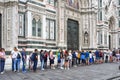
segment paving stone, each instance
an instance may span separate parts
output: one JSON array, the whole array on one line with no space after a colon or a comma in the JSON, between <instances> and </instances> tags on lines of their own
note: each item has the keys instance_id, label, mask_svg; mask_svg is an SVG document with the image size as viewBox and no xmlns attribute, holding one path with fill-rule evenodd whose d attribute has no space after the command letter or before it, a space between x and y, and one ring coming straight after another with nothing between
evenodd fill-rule
<instances>
[{"instance_id":1,"label":"paving stone","mask_svg":"<svg viewBox=\"0 0 120 80\"><path fill-rule=\"evenodd\" d=\"M26 73L18 72L20 73L15 72L17 73L7 70L9 71L4 72L6 73L2 75L0 75L0 80L108 80L106 79L110 80L108 79L115 80L119 80L120 78L120 77L116 77L117 76L119 76L120 75L120 71L118 69L119 64L115 63L103 63L105 64L101 64L86 66L80 66L75 68L73 67L69 69L71 70L64 70L58 69L52 70L50 69L42 71L38 69L36 73L32 72L29 72L29 71ZM115 76L116 78L114 78Z\"/></svg>"}]
</instances>

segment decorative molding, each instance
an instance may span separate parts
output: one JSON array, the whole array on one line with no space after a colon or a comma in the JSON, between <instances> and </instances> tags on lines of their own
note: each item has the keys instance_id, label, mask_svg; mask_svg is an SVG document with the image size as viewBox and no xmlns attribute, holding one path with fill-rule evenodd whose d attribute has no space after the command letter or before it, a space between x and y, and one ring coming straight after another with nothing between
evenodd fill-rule
<instances>
[{"instance_id":1,"label":"decorative molding","mask_svg":"<svg viewBox=\"0 0 120 80\"><path fill-rule=\"evenodd\" d=\"M18 2L16 1L8 1L10 2L5 2L4 5L4 7L8 7L18 5Z\"/></svg>"},{"instance_id":2,"label":"decorative molding","mask_svg":"<svg viewBox=\"0 0 120 80\"><path fill-rule=\"evenodd\" d=\"M36 13L43 14L45 15L46 12L45 8L44 8L37 6L32 5L28 5L27 9L25 10L29 10Z\"/></svg>"},{"instance_id":3,"label":"decorative molding","mask_svg":"<svg viewBox=\"0 0 120 80\"><path fill-rule=\"evenodd\" d=\"M25 5L20 5L19 3L18 8L19 12L25 12L26 10L25 6L26 7Z\"/></svg>"},{"instance_id":4,"label":"decorative molding","mask_svg":"<svg viewBox=\"0 0 120 80\"><path fill-rule=\"evenodd\" d=\"M4 2L0 2L0 6L4 6Z\"/></svg>"},{"instance_id":5,"label":"decorative molding","mask_svg":"<svg viewBox=\"0 0 120 80\"><path fill-rule=\"evenodd\" d=\"M38 22L40 18L40 21L42 19L41 15L36 14L32 13L33 17L34 18L35 18L36 22Z\"/></svg>"},{"instance_id":6,"label":"decorative molding","mask_svg":"<svg viewBox=\"0 0 120 80\"><path fill-rule=\"evenodd\" d=\"M27 1L31 3L39 6L45 7L47 6L38 2L32 1L34 0L31 0Z\"/></svg>"}]
</instances>

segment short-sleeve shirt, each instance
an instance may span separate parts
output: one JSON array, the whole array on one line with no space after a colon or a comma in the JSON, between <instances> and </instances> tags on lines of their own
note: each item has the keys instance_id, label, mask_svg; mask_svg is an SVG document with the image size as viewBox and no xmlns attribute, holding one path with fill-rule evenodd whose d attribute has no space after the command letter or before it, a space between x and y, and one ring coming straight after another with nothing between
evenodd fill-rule
<instances>
[{"instance_id":1,"label":"short-sleeve shirt","mask_svg":"<svg viewBox=\"0 0 120 80\"><path fill-rule=\"evenodd\" d=\"M11 52L12 58L17 58L17 54L19 53L20 55L20 52L18 51L13 51Z\"/></svg>"},{"instance_id":2,"label":"short-sleeve shirt","mask_svg":"<svg viewBox=\"0 0 120 80\"><path fill-rule=\"evenodd\" d=\"M0 55L3 57L1 58L5 58L5 53L4 52L0 52Z\"/></svg>"}]
</instances>

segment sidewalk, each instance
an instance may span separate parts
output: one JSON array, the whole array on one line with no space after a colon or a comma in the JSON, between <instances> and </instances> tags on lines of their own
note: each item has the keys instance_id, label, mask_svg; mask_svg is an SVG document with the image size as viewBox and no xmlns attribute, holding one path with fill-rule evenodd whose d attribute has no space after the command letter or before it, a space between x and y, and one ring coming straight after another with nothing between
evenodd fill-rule
<instances>
[{"instance_id":1,"label":"sidewalk","mask_svg":"<svg viewBox=\"0 0 120 80\"><path fill-rule=\"evenodd\" d=\"M118 69L118 65L120 64L114 63L105 63L103 64L97 64L99 65L95 64L97 65L83 66L73 67L68 70L54 69L56 70L50 69L46 69L43 71L39 69L38 68L37 72L30 71L26 73L19 72L18 74L18 72L6 71L5 74L1 75L0 76L0 80L17 80L15 79L20 80L120 80L120 71Z\"/></svg>"}]
</instances>

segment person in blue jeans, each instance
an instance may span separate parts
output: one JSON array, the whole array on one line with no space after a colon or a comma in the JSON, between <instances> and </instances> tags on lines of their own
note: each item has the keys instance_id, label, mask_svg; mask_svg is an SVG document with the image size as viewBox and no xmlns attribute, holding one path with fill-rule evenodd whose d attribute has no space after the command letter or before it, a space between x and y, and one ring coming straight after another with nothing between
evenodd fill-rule
<instances>
[{"instance_id":1,"label":"person in blue jeans","mask_svg":"<svg viewBox=\"0 0 120 80\"><path fill-rule=\"evenodd\" d=\"M12 65L12 71L18 70L17 69L17 63L16 66L15 68L14 65L16 61L16 52L17 48L15 46L14 48L11 52Z\"/></svg>"},{"instance_id":2,"label":"person in blue jeans","mask_svg":"<svg viewBox=\"0 0 120 80\"><path fill-rule=\"evenodd\" d=\"M43 50L41 50L40 53L40 58L41 66L41 70L44 70L44 54L45 54Z\"/></svg>"},{"instance_id":3,"label":"person in blue jeans","mask_svg":"<svg viewBox=\"0 0 120 80\"><path fill-rule=\"evenodd\" d=\"M27 59L26 50L27 49L23 48L21 53L22 57L22 64L23 62L22 67L22 72L25 73L26 71L26 61Z\"/></svg>"},{"instance_id":4,"label":"person in blue jeans","mask_svg":"<svg viewBox=\"0 0 120 80\"><path fill-rule=\"evenodd\" d=\"M73 66L76 67L77 67L76 64L76 60L77 56L76 58L76 54L75 50L72 54Z\"/></svg>"},{"instance_id":5,"label":"person in blue jeans","mask_svg":"<svg viewBox=\"0 0 120 80\"><path fill-rule=\"evenodd\" d=\"M86 64L85 55L84 49L81 53L81 55L82 65L85 65Z\"/></svg>"},{"instance_id":6,"label":"person in blue jeans","mask_svg":"<svg viewBox=\"0 0 120 80\"><path fill-rule=\"evenodd\" d=\"M0 48L0 73L3 74L4 74L4 70L5 62L5 52L4 48Z\"/></svg>"},{"instance_id":7,"label":"person in blue jeans","mask_svg":"<svg viewBox=\"0 0 120 80\"><path fill-rule=\"evenodd\" d=\"M87 50L85 53L86 63L86 65L89 65L89 52Z\"/></svg>"},{"instance_id":8,"label":"person in blue jeans","mask_svg":"<svg viewBox=\"0 0 120 80\"><path fill-rule=\"evenodd\" d=\"M33 70L35 73L37 69L38 57L38 51L39 50L35 49L31 57L32 57L33 63Z\"/></svg>"},{"instance_id":9,"label":"person in blue jeans","mask_svg":"<svg viewBox=\"0 0 120 80\"><path fill-rule=\"evenodd\" d=\"M61 61L60 56L60 52L58 51L56 52L57 58L57 65L59 69L60 67Z\"/></svg>"},{"instance_id":10,"label":"person in blue jeans","mask_svg":"<svg viewBox=\"0 0 120 80\"><path fill-rule=\"evenodd\" d=\"M96 50L95 53L96 59L96 63L99 63L100 58L99 54L99 50Z\"/></svg>"},{"instance_id":11,"label":"person in blue jeans","mask_svg":"<svg viewBox=\"0 0 120 80\"><path fill-rule=\"evenodd\" d=\"M17 62L16 63L18 68L17 72L21 71L20 70L20 66L21 58L17 58ZM19 52L18 54L20 54Z\"/></svg>"},{"instance_id":12,"label":"person in blue jeans","mask_svg":"<svg viewBox=\"0 0 120 80\"><path fill-rule=\"evenodd\" d=\"M14 47L14 51L11 52L11 56L14 60L13 64L14 62L14 72L17 72L15 71L19 72L20 68L21 55L21 54L16 47ZM17 64L17 68L16 66Z\"/></svg>"}]
</instances>

